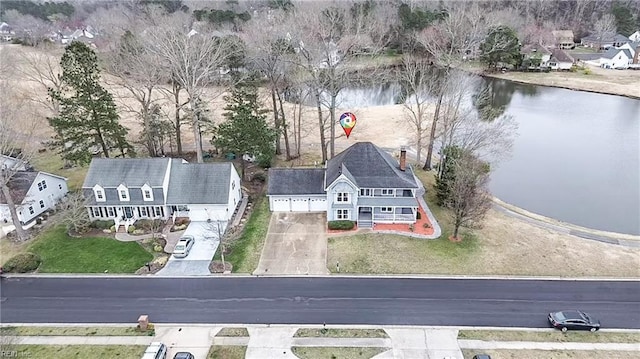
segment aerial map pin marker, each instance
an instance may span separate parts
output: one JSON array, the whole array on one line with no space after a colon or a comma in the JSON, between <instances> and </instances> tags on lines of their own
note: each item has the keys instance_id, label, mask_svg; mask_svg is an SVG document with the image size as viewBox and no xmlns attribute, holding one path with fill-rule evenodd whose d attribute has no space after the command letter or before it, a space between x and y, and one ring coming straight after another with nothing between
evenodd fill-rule
<instances>
[{"instance_id":1,"label":"aerial map pin marker","mask_svg":"<svg viewBox=\"0 0 640 359\"><path fill-rule=\"evenodd\" d=\"M355 126L356 124L356 118L354 114L349 112L344 112L340 117L340 124L343 129L345 133L347 138L349 138L351 132Z\"/></svg>"}]
</instances>

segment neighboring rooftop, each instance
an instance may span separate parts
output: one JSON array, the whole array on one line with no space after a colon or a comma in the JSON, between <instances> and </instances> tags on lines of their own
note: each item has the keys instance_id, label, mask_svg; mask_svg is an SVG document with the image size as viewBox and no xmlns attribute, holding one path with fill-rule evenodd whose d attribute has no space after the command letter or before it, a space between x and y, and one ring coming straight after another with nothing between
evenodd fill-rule
<instances>
[{"instance_id":1,"label":"neighboring rooftop","mask_svg":"<svg viewBox=\"0 0 640 359\"><path fill-rule=\"evenodd\" d=\"M39 173L40 172L34 171L17 171L11 178L8 183L8 186L10 191L11 197L16 205L22 203L30 188ZM8 202L1 191L0 194L0 204L5 204Z\"/></svg>"},{"instance_id":2,"label":"neighboring rooftop","mask_svg":"<svg viewBox=\"0 0 640 359\"><path fill-rule=\"evenodd\" d=\"M105 188L110 187L118 187L121 183L128 187L141 187L146 183L153 187L163 186L162 185L170 158L94 158L91 163L82 188L91 188L97 184Z\"/></svg>"},{"instance_id":3,"label":"neighboring rooftop","mask_svg":"<svg viewBox=\"0 0 640 359\"><path fill-rule=\"evenodd\" d=\"M561 49L554 49L550 52L552 52L552 58L559 62L569 62L573 63L574 62L574 58L565 51Z\"/></svg>"},{"instance_id":4,"label":"neighboring rooftop","mask_svg":"<svg viewBox=\"0 0 640 359\"><path fill-rule=\"evenodd\" d=\"M292 195L315 194L325 194L324 187L324 178L325 170L322 168L269 168L269 180L267 192L270 195Z\"/></svg>"},{"instance_id":5,"label":"neighboring rooftop","mask_svg":"<svg viewBox=\"0 0 640 359\"><path fill-rule=\"evenodd\" d=\"M521 53L525 54L530 56L536 54L549 55L552 53L547 48L539 44L528 44L530 45L526 45L522 48Z\"/></svg>"},{"instance_id":6,"label":"neighboring rooftop","mask_svg":"<svg viewBox=\"0 0 640 359\"><path fill-rule=\"evenodd\" d=\"M182 163L182 159L172 159L171 170L167 195L167 205L174 205L197 204L227 204L229 200L229 195L232 166L232 163Z\"/></svg>"}]
</instances>

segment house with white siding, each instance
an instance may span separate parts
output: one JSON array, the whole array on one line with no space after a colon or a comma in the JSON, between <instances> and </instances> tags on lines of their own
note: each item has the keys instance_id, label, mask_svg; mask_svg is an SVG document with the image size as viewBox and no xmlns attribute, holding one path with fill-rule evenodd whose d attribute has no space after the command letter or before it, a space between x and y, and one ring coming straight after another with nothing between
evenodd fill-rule
<instances>
[{"instance_id":1,"label":"house with white siding","mask_svg":"<svg viewBox=\"0 0 640 359\"><path fill-rule=\"evenodd\" d=\"M181 159L159 158L94 158L91 163L82 188L90 218L94 220L114 220L117 229L124 225L125 230L139 219L175 219L179 217L187 217L192 221L228 221L233 215L242 197L239 175L232 163L190 163Z\"/></svg>"}]
</instances>

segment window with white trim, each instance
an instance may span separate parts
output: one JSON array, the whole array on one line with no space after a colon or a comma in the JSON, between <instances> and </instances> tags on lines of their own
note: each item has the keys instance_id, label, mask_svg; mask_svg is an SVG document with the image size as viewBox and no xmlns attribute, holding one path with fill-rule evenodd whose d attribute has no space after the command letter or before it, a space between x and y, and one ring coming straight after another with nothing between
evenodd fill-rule
<instances>
[{"instance_id":1,"label":"window with white trim","mask_svg":"<svg viewBox=\"0 0 640 359\"><path fill-rule=\"evenodd\" d=\"M144 190L144 198L147 199L151 199L151 191L149 190Z\"/></svg>"},{"instance_id":2,"label":"window with white trim","mask_svg":"<svg viewBox=\"0 0 640 359\"><path fill-rule=\"evenodd\" d=\"M140 215L143 217L147 217L147 211L146 207L140 207Z\"/></svg>"},{"instance_id":3,"label":"window with white trim","mask_svg":"<svg viewBox=\"0 0 640 359\"><path fill-rule=\"evenodd\" d=\"M102 191L101 190L97 190L96 192L96 196L97 200L101 200L104 199L104 196Z\"/></svg>"},{"instance_id":4,"label":"window with white trim","mask_svg":"<svg viewBox=\"0 0 640 359\"><path fill-rule=\"evenodd\" d=\"M113 207L107 207L108 216L111 217L115 217L115 212Z\"/></svg>"},{"instance_id":5,"label":"window with white trim","mask_svg":"<svg viewBox=\"0 0 640 359\"><path fill-rule=\"evenodd\" d=\"M34 211L32 206L29 207L29 212L30 214L34 214Z\"/></svg>"},{"instance_id":6,"label":"window with white trim","mask_svg":"<svg viewBox=\"0 0 640 359\"><path fill-rule=\"evenodd\" d=\"M123 200L127 200L128 198L128 194L126 190L121 190L119 191L120 199Z\"/></svg>"},{"instance_id":7,"label":"window with white trim","mask_svg":"<svg viewBox=\"0 0 640 359\"><path fill-rule=\"evenodd\" d=\"M93 216L96 217L101 217L101 215L100 211L98 207L93 207Z\"/></svg>"},{"instance_id":8,"label":"window with white trim","mask_svg":"<svg viewBox=\"0 0 640 359\"><path fill-rule=\"evenodd\" d=\"M346 220L350 219L349 210L347 209L340 209L336 210L336 219L339 220Z\"/></svg>"},{"instance_id":9,"label":"window with white trim","mask_svg":"<svg viewBox=\"0 0 640 359\"><path fill-rule=\"evenodd\" d=\"M370 189L360 189L360 195L363 196L371 196L372 194L372 190Z\"/></svg>"},{"instance_id":10,"label":"window with white trim","mask_svg":"<svg viewBox=\"0 0 640 359\"><path fill-rule=\"evenodd\" d=\"M46 181L44 180L42 180L42 183L41 181L43 189L46 189L47 187Z\"/></svg>"},{"instance_id":11,"label":"window with white trim","mask_svg":"<svg viewBox=\"0 0 640 359\"><path fill-rule=\"evenodd\" d=\"M44 201L42 200L39 201L40 208L44 208L45 206Z\"/></svg>"},{"instance_id":12,"label":"window with white trim","mask_svg":"<svg viewBox=\"0 0 640 359\"><path fill-rule=\"evenodd\" d=\"M349 193L345 192L338 192L336 196L336 202L343 203L349 203Z\"/></svg>"},{"instance_id":13,"label":"window with white trim","mask_svg":"<svg viewBox=\"0 0 640 359\"><path fill-rule=\"evenodd\" d=\"M393 212L393 208L391 207L381 207L381 212L384 213L391 213Z\"/></svg>"},{"instance_id":14,"label":"window with white trim","mask_svg":"<svg viewBox=\"0 0 640 359\"><path fill-rule=\"evenodd\" d=\"M38 189L40 191L42 191L43 190L42 183L40 182L37 183Z\"/></svg>"},{"instance_id":15,"label":"window with white trim","mask_svg":"<svg viewBox=\"0 0 640 359\"><path fill-rule=\"evenodd\" d=\"M381 193L383 194L381 195L392 195L393 193L393 189L382 189Z\"/></svg>"}]
</instances>

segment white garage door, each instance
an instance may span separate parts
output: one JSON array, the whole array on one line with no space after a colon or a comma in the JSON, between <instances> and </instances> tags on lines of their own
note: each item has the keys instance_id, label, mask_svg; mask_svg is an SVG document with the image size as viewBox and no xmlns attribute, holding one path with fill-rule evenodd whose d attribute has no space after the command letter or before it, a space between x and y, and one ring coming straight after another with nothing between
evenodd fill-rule
<instances>
[{"instance_id":1,"label":"white garage door","mask_svg":"<svg viewBox=\"0 0 640 359\"><path fill-rule=\"evenodd\" d=\"M286 212L290 211L290 199L288 198L281 199L275 198L271 200L272 206L271 210L277 212Z\"/></svg>"},{"instance_id":2,"label":"white garage door","mask_svg":"<svg viewBox=\"0 0 640 359\"><path fill-rule=\"evenodd\" d=\"M309 202L309 210L312 212L325 212L327 211L327 207L326 198L311 198Z\"/></svg>"},{"instance_id":3,"label":"white garage door","mask_svg":"<svg viewBox=\"0 0 640 359\"><path fill-rule=\"evenodd\" d=\"M296 212L307 212L309 209L308 198L302 198L292 197L291 200L291 211Z\"/></svg>"}]
</instances>

